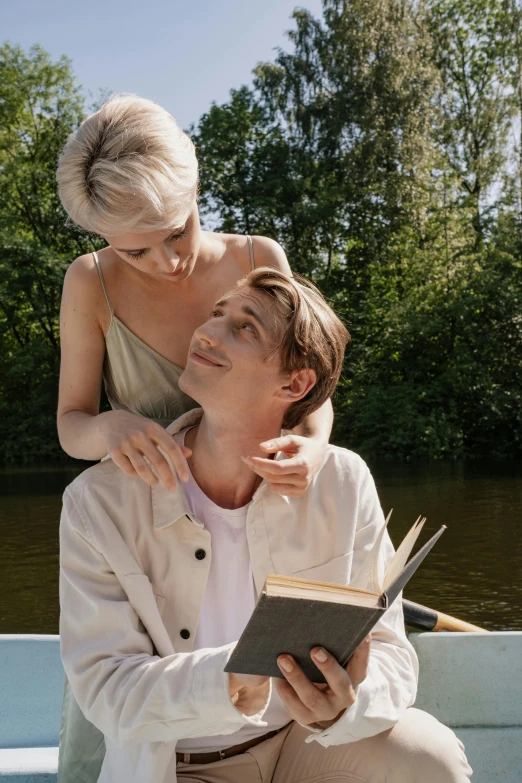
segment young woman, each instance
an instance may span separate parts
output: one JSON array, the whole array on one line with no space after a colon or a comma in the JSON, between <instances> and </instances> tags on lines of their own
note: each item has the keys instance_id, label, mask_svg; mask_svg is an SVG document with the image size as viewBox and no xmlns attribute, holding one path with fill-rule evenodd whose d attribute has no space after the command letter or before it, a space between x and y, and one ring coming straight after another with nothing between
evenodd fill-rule
<instances>
[{"instance_id":1,"label":"young woman","mask_svg":"<svg viewBox=\"0 0 522 783\"><path fill-rule=\"evenodd\" d=\"M271 266L287 273L291 272L283 250L273 239L207 232L201 230L197 205L198 166L193 143L165 110L147 99L124 95L116 96L86 120L69 139L60 158L57 175L60 197L71 220L86 230L104 238L107 244L103 250L77 258L68 270L64 284L61 315L61 342L62 356L58 410L58 429L61 445L71 457L96 461L108 454L123 471L153 485L159 480L172 489L177 478L188 479L187 449L179 448L163 427L197 403L179 391L177 382L184 365L192 332L205 321L215 301L255 266ZM301 430L261 445L268 458L252 457L251 468L269 482L273 490L287 496L301 496L322 462L333 422L330 401L308 418ZM104 750L102 734L84 719L66 682L61 738L59 778L63 783L97 781ZM99 413L102 377L112 411ZM277 474L270 453L282 450L288 458L277 463ZM169 456L174 470L162 453Z\"/></svg>"}]
</instances>

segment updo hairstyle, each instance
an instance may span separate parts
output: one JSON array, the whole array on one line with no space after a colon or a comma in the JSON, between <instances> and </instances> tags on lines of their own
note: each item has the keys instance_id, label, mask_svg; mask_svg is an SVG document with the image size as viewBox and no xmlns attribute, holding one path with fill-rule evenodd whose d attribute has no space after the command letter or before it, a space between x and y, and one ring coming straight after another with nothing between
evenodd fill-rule
<instances>
[{"instance_id":1,"label":"updo hairstyle","mask_svg":"<svg viewBox=\"0 0 522 783\"><path fill-rule=\"evenodd\" d=\"M71 220L86 231L101 235L148 232L181 227L188 217L197 194L198 166L193 142L167 111L152 101L134 95L120 94L112 97L96 112L84 120L78 129L70 135L60 157L57 172L60 199Z\"/></svg>"}]
</instances>

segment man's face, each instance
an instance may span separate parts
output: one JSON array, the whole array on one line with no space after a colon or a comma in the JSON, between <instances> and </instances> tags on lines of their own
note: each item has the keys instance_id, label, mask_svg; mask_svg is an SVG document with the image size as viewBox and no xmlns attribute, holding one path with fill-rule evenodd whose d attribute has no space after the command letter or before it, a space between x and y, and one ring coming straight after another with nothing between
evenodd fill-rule
<instances>
[{"instance_id":1,"label":"man's face","mask_svg":"<svg viewBox=\"0 0 522 783\"><path fill-rule=\"evenodd\" d=\"M274 301L269 295L246 286L221 300L216 304L209 320L196 330L191 341L186 367L179 380L180 388L195 399L204 407L231 407L239 412L252 410L252 406L261 405L265 411L277 398L279 407L283 404L277 394L285 383L285 377L281 370L277 346L283 330L283 320Z\"/></svg>"}]
</instances>

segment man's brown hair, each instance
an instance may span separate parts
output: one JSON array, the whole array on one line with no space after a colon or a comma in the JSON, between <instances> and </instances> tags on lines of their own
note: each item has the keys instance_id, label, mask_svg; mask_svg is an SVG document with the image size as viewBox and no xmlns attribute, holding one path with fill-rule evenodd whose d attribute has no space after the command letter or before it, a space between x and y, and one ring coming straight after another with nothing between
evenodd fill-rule
<instances>
[{"instance_id":1,"label":"man's brown hair","mask_svg":"<svg viewBox=\"0 0 522 783\"><path fill-rule=\"evenodd\" d=\"M293 429L331 397L337 385L341 373L345 349L350 339L348 331L318 289L309 280L297 275L292 277L271 268L265 267L254 270L238 283L237 288L249 287L254 290L266 293L275 300L277 310L285 325L277 347L283 372L288 373L306 368L315 370L317 380L305 397L289 406L285 414L282 425L284 429Z\"/></svg>"}]
</instances>

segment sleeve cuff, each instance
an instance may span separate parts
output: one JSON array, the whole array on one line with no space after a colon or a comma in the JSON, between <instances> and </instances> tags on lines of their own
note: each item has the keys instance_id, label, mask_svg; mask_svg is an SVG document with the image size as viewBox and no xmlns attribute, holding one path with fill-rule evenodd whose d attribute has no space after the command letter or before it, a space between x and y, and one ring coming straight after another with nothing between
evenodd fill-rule
<instances>
[{"instance_id":1,"label":"sleeve cuff","mask_svg":"<svg viewBox=\"0 0 522 783\"><path fill-rule=\"evenodd\" d=\"M197 651L201 654L196 671L194 682L193 695L197 711L203 716L208 715L211 720L209 730L214 726L219 726L221 734L233 733L245 725L264 727L269 725L262 719L270 701L273 683L269 680L269 691L266 703L260 712L253 716L245 716L233 705L229 695L229 678L224 669L235 646L235 642L223 647Z\"/></svg>"},{"instance_id":2,"label":"sleeve cuff","mask_svg":"<svg viewBox=\"0 0 522 783\"><path fill-rule=\"evenodd\" d=\"M326 729L322 730L314 725L305 727L311 731L310 736L306 738L306 742L316 741L325 747L331 745L346 744L357 741L372 734L361 732L362 726L361 716L365 715L375 695L375 687L373 682L366 680L357 689L355 702L350 706L336 722ZM383 728L379 728L373 733L378 733L389 726L383 726Z\"/></svg>"}]
</instances>

